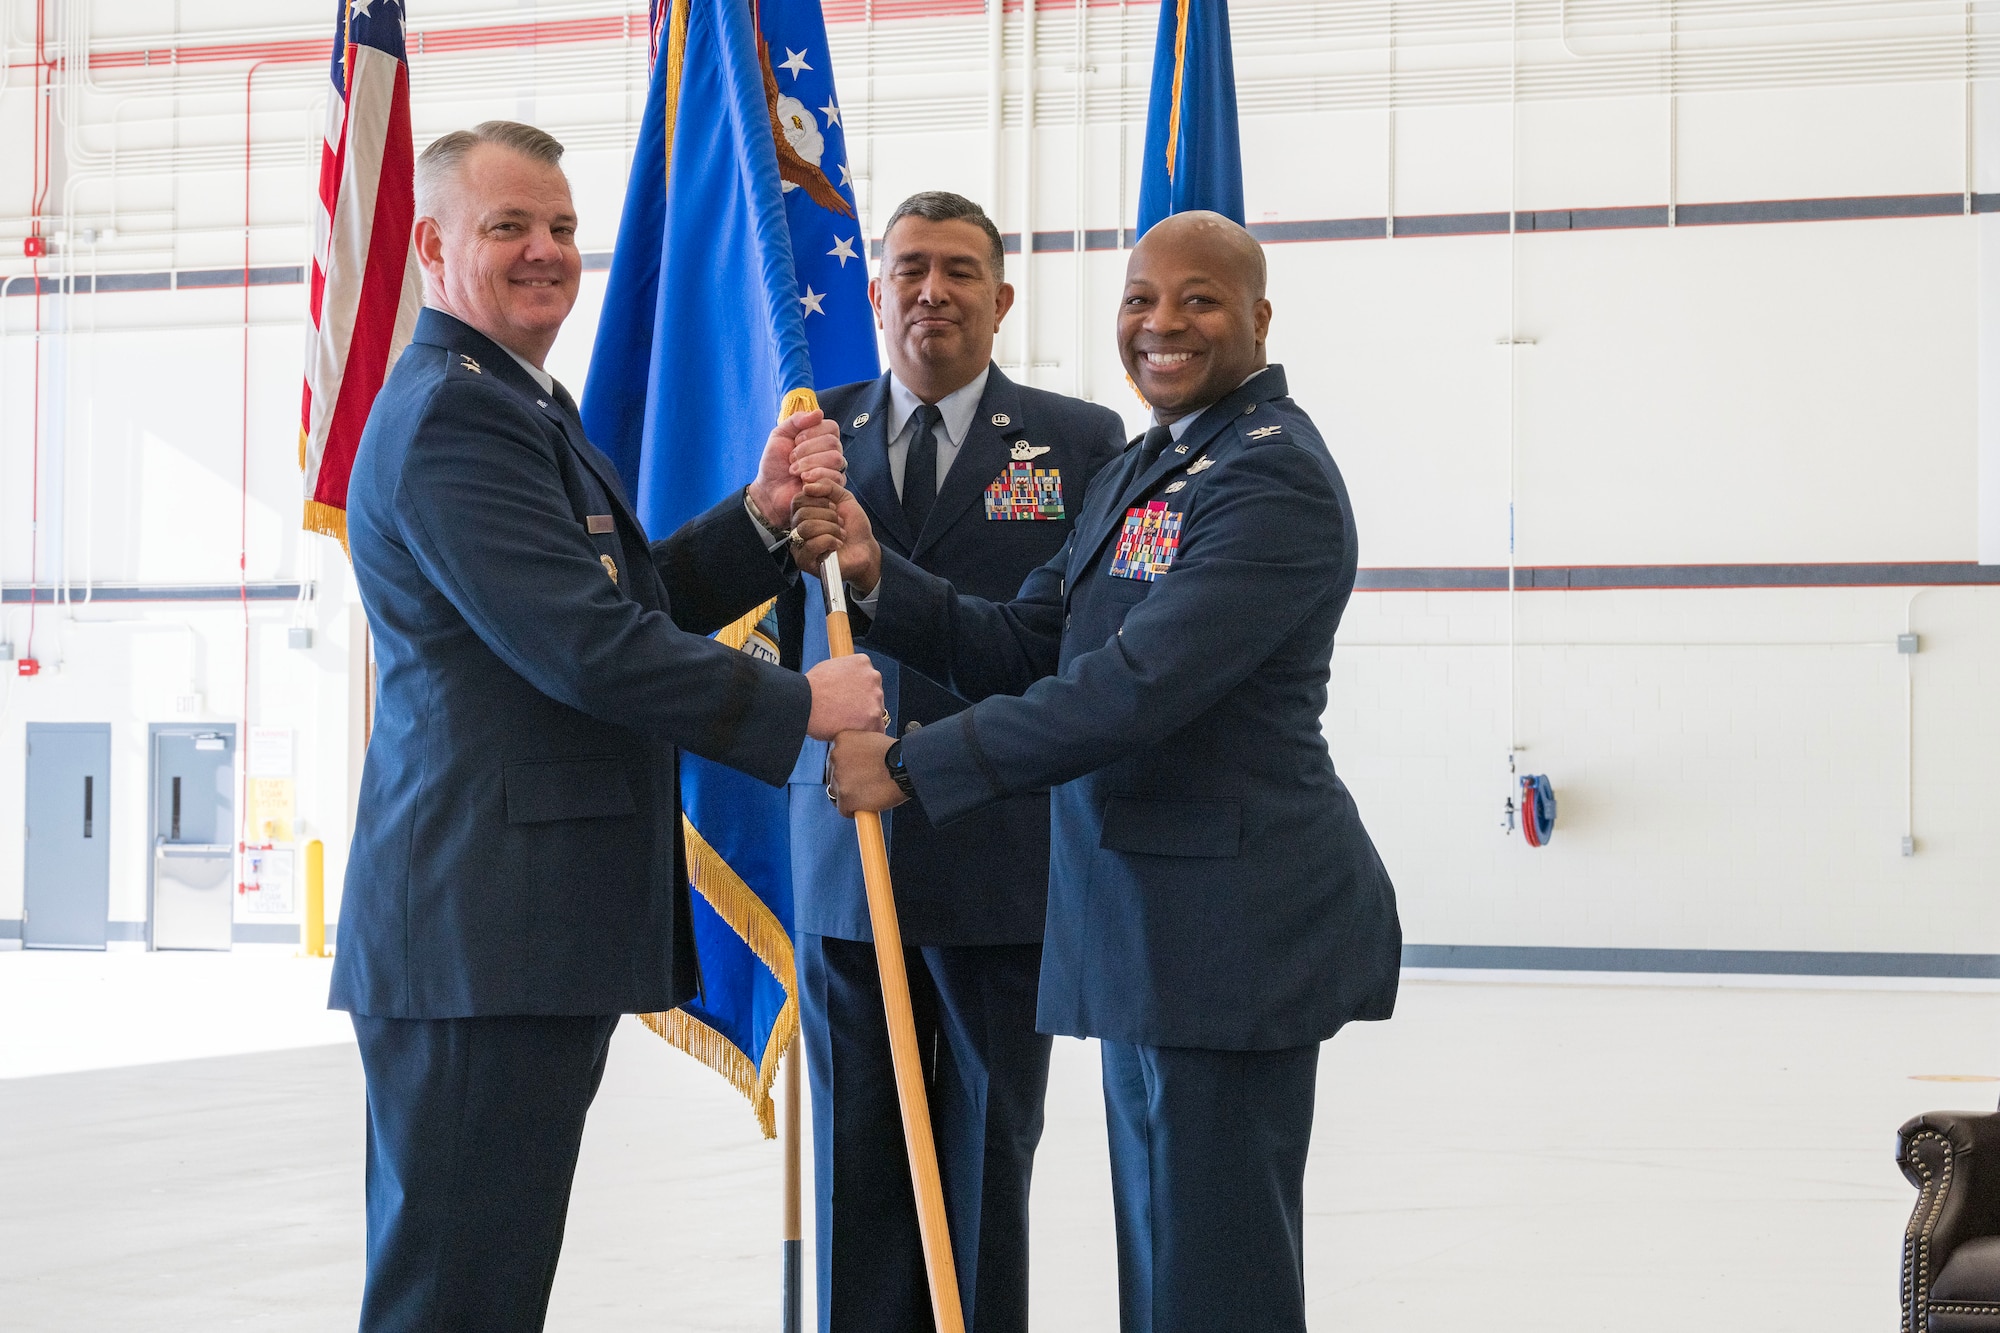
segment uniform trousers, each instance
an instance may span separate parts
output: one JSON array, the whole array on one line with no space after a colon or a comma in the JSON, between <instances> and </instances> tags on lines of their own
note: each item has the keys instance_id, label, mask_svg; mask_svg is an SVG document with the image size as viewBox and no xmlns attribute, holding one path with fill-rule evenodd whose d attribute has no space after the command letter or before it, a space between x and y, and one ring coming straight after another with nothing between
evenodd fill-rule
<instances>
[{"instance_id":1,"label":"uniform trousers","mask_svg":"<svg viewBox=\"0 0 2000 1333\"><path fill-rule=\"evenodd\" d=\"M1041 945L909 947L905 955L967 1333L1024 1333L1028 1326L1028 1202L1033 1159L1043 1129L1051 1040L1034 1029ZM934 1327L873 943L802 933L797 952L813 1114L819 1327L823 1333L926 1333Z\"/></svg>"},{"instance_id":2,"label":"uniform trousers","mask_svg":"<svg viewBox=\"0 0 2000 1333\"><path fill-rule=\"evenodd\" d=\"M1107 1040L1100 1044L1109 1137L1119 1277L1121 1333L1305 1333L1302 1239L1303 1181L1313 1115L1318 1045L1247 1052L1135 1045Z\"/></svg>"},{"instance_id":3,"label":"uniform trousers","mask_svg":"<svg viewBox=\"0 0 2000 1333\"><path fill-rule=\"evenodd\" d=\"M368 1017L352 1015L367 1083L366 1210L366 1275L360 1333L537 1333L542 1329L558 1259L585 1116L600 1083L617 1016L515 1016L422 1020Z\"/></svg>"}]
</instances>

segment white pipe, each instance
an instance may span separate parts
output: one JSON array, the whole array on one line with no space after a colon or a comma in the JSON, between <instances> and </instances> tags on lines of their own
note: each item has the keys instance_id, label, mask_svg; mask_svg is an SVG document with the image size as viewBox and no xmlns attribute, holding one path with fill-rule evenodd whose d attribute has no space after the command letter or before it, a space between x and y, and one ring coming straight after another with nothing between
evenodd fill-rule
<instances>
[{"instance_id":1,"label":"white pipe","mask_svg":"<svg viewBox=\"0 0 2000 1333\"><path fill-rule=\"evenodd\" d=\"M1118 160L1118 203L1115 239L1120 250L1125 247L1127 213L1128 151L1129 126L1126 113L1127 83L1127 28L1129 5L1128 0L1119 0L1117 52L1119 75L1117 110Z\"/></svg>"},{"instance_id":2,"label":"white pipe","mask_svg":"<svg viewBox=\"0 0 2000 1333\"><path fill-rule=\"evenodd\" d=\"M986 15L988 167L988 187L985 205L990 217L1003 217L1004 153L1004 0L988 0Z\"/></svg>"},{"instance_id":3,"label":"white pipe","mask_svg":"<svg viewBox=\"0 0 2000 1333\"><path fill-rule=\"evenodd\" d=\"M1032 383L1034 356L1032 305L1034 263L1033 258L1035 143L1037 65L1036 0L1022 0L1023 39L1023 138L1020 216L1020 276L1016 286L1015 316L1021 327L1021 383Z\"/></svg>"},{"instance_id":4,"label":"white pipe","mask_svg":"<svg viewBox=\"0 0 2000 1333\"><path fill-rule=\"evenodd\" d=\"M1668 184L1667 227L1677 228L1678 218L1678 16L1677 0L1667 0L1668 18L1667 99L1668 131Z\"/></svg>"},{"instance_id":5,"label":"white pipe","mask_svg":"<svg viewBox=\"0 0 2000 1333\"><path fill-rule=\"evenodd\" d=\"M867 129L863 137L863 169L858 173L850 171L857 212L857 225L863 244L874 233L871 224L873 212L873 144L876 131L874 108L875 0L865 0L863 20L863 122ZM850 168L854 158L851 140L847 149ZM861 187L863 179L868 183L865 195Z\"/></svg>"},{"instance_id":6,"label":"white pipe","mask_svg":"<svg viewBox=\"0 0 2000 1333\"><path fill-rule=\"evenodd\" d=\"M1975 178L1974 152L1975 144L1974 115L1974 0L1964 0L1964 80L1963 87L1964 125L1963 129L1964 149L1963 214L1970 217L1973 213Z\"/></svg>"},{"instance_id":7,"label":"white pipe","mask_svg":"<svg viewBox=\"0 0 2000 1333\"><path fill-rule=\"evenodd\" d=\"M1518 594L1517 535L1516 507L1518 474L1517 382L1520 341L1518 322L1519 87L1519 0L1510 0L1510 167L1508 249L1508 288L1507 517L1507 662L1506 667L1507 747L1510 773L1514 769L1513 756L1521 748L1518 730L1518 690L1516 657Z\"/></svg>"},{"instance_id":8,"label":"white pipe","mask_svg":"<svg viewBox=\"0 0 2000 1333\"><path fill-rule=\"evenodd\" d=\"M1914 808L1915 738L1914 660L1917 652L1905 654L1905 746L1904 799L1905 813L1904 856L1914 855L1916 851ZM1903 633L1915 635L1914 608L1921 599L1933 593L1947 590L1945 585L1921 588L1912 593L1906 604ZM1916 646L1919 653L1923 648L1922 639L1919 635Z\"/></svg>"},{"instance_id":9,"label":"white pipe","mask_svg":"<svg viewBox=\"0 0 2000 1333\"><path fill-rule=\"evenodd\" d=\"M1088 47L1087 6L1085 0L1075 0L1073 129L1074 145L1072 287L1074 323L1071 354L1074 362L1071 393L1088 401L1086 321L1088 296L1088 263L1086 250L1088 133L1087 114Z\"/></svg>"},{"instance_id":10,"label":"white pipe","mask_svg":"<svg viewBox=\"0 0 2000 1333\"><path fill-rule=\"evenodd\" d=\"M1394 239L1397 189L1397 112L1396 95L1398 60L1396 0L1388 0L1386 119L1387 123L1385 202L1385 239Z\"/></svg>"}]
</instances>

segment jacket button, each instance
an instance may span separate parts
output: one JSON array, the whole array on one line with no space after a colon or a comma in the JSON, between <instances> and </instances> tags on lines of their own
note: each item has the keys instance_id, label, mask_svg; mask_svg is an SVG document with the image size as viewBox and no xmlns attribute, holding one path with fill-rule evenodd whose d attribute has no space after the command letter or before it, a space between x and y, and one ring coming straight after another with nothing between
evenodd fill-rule
<instances>
[{"instance_id":1,"label":"jacket button","mask_svg":"<svg viewBox=\"0 0 2000 1333\"><path fill-rule=\"evenodd\" d=\"M904 727L904 734L909 735L921 729L922 723L915 720L909 720Z\"/></svg>"}]
</instances>

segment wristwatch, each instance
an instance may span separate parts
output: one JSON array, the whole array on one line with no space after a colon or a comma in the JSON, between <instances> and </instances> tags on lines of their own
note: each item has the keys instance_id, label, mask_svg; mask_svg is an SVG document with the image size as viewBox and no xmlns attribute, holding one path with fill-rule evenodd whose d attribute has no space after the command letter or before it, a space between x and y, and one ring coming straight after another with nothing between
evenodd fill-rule
<instances>
[{"instance_id":1,"label":"wristwatch","mask_svg":"<svg viewBox=\"0 0 2000 1333\"><path fill-rule=\"evenodd\" d=\"M902 741L898 739L892 743L884 755L884 761L889 774L906 798L915 799L916 795L914 784L903 762L902 751Z\"/></svg>"}]
</instances>

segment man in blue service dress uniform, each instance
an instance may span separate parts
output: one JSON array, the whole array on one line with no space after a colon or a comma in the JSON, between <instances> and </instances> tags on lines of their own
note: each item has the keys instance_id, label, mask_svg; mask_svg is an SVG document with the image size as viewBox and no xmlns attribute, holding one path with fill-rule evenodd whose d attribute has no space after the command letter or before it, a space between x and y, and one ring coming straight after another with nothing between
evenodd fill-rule
<instances>
[{"instance_id":1,"label":"man in blue service dress uniform","mask_svg":"<svg viewBox=\"0 0 2000 1333\"><path fill-rule=\"evenodd\" d=\"M799 489L792 471L839 476L836 437L802 413L773 433L757 483L659 544L648 544L609 461L588 443L570 395L540 367L574 301L581 265L559 143L530 126L491 122L434 142L417 164L417 241L428 305L374 405L350 481L349 531L354 571L374 634L380 686L346 879L331 1005L352 1012L367 1083L367 1272L361 1329L495 1333L542 1328L584 1121L619 1014L671 1009L698 991L676 785L678 746L781 784L807 735L882 724L880 677L860 658L801 677L700 637L784 589L792 579L772 532Z\"/></svg>"},{"instance_id":2,"label":"man in blue service dress uniform","mask_svg":"<svg viewBox=\"0 0 2000 1333\"><path fill-rule=\"evenodd\" d=\"M1322 440L1263 351L1270 315L1261 250L1242 228L1214 213L1183 213L1157 224L1132 252L1119 317L1120 352L1157 423L1093 484L1069 544L1004 604L968 596L874 543L866 516L842 493L835 521L807 488L796 517L808 535L844 528L843 569L872 619L868 642L980 703L902 738L845 734L835 743L832 779L843 811L891 808L910 798L941 825L1022 791L1053 786L1050 894L1038 1012L1041 1031L1101 1038L1119 1259L1122 1328L1128 1333L1304 1330L1302 1198L1319 1044L1350 1020L1388 1018L1396 992L1401 938L1392 888L1320 733L1335 632L1356 573L1355 530L1346 491Z\"/></svg>"},{"instance_id":3,"label":"man in blue service dress uniform","mask_svg":"<svg viewBox=\"0 0 2000 1333\"><path fill-rule=\"evenodd\" d=\"M1012 304L999 231L977 205L955 194L929 191L909 198L888 218L873 297L888 351L889 374L822 394L824 412L840 425L853 491L889 550L976 596L1004 598L1063 545L1093 475L1124 448L1121 421L1110 409L1013 383L990 361L996 328ZM1026 1333L1028 1325L1028 1196L1034 1154L1042 1131L1051 1038L1036 1031L1035 1010L1048 882L1048 793L1026 789L939 828L913 806L892 817L892 867L921 1048L928 1053L930 1105L967 1329L983 1333ZM900 1333L932 1327L926 1278L855 833L824 796L824 745L809 741L794 773L791 802L802 1009L813 1092L819 1321L824 1333ZM966 701L914 673L902 673L891 695L897 734L912 734L966 707ZM791 621L809 664L827 655L821 607Z\"/></svg>"}]
</instances>

